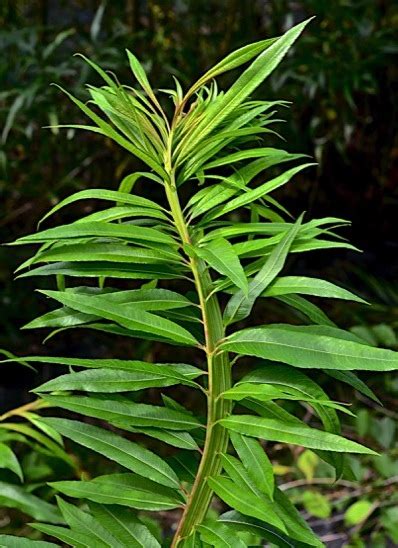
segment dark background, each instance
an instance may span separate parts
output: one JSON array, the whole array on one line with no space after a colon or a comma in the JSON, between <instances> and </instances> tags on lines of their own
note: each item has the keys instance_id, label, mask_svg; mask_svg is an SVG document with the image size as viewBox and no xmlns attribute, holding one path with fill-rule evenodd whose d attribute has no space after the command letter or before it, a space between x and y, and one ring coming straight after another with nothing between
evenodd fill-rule
<instances>
[{"instance_id":1,"label":"dark background","mask_svg":"<svg viewBox=\"0 0 398 548\"><path fill-rule=\"evenodd\" d=\"M280 110L277 117L287 121L273 126L287 141L277 146L314 156L318 164L275 195L296 216L305 210L308 218L331 216L349 219L353 224L342 233L363 253L338 250L306 254L291 261L288 272L323 277L351 289L375 304L372 308L340 302L325 303L328 314L343 327L361 330L376 345L398 349L398 230L397 59L398 4L392 0L164 0L108 0L52 0L33 1L3 0L0 4L0 195L0 240L5 243L35 230L38 220L50 206L77 190L91 187L116 189L122 177L141 166L113 143L89 133L41 128L57 123L86 123L82 115L51 82L59 84L86 101L85 84L99 82L95 73L73 53L82 52L105 68L115 72L122 83L134 84L124 51L127 46L141 59L155 88L172 87L171 73L179 79L184 88L227 53L247 43L277 35L308 16L317 15L281 66L257 91L258 97L291 101L291 108ZM41 342L47 333L19 329L26 323L48 309L46 301L33 291L50 283L42 278L14 280L13 270L33 252L29 248L1 246L0 251L0 347L19 355L39 354L125 357L149 354L146 344L99 336L81 329L52 337L44 347ZM389 494L378 478L398 477L397 415L398 383L393 375L364 375L386 407L370 411L359 407L357 422L346 425L351 436L357 430L359 439L384 452L390 468L366 462L359 491ZM0 412L32 399L28 391L56 371L52 368L33 373L18 366L0 366ZM281 310L257 309L262 321L297 321ZM53 223L67 223L94 205L85 205L67 209L55 217ZM328 383L327 390L338 399L353 401L353 393L336 393L335 383ZM226 74L219 83L226 87L237 74ZM152 345L150 351L162 359L162 346ZM380 529L377 519L365 532ZM139 192L150 194L155 190L139 188Z\"/></svg>"},{"instance_id":2,"label":"dark background","mask_svg":"<svg viewBox=\"0 0 398 548\"><path fill-rule=\"evenodd\" d=\"M258 92L262 97L292 100L291 107L279 113L287 122L276 127L286 139L285 148L314 156L320 166L286 187L278 196L295 216L305 209L309 217L334 216L349 219L353 225L345 234L363 253L320 252L296 265L301 273L309 271L363 291L374 302L388 306L377 319L395 327L398 301L397 278L397 201L398 149L396 140L397 114L397 52L398 6L393 0L264 0L240 1L236 0L90 1L51 0L35 1L2 0L0 8L0 80L1 150L0 154L1 242L7 242L34 230L41 215L61 198L81 188L94 187L115 188L122 177L136 168L135 161L114 145L92 134L41 128L56 123L85 122L81 113L50 83L55 82L86 99L84 84L97 82L97 75L73 53L80 51L117 75L123 83L133 81L123 49L132 49L143 62L156 88L167 88L172 84L170 73L175 75L185 87L221 57L241 45L281 33L294 23L312 15L316 16L288 57ZM42 333L19 330L21 326L44 310L46 304L33 291L43 280L13 281L13 269L31 252L25 248L0 248L0 292L1 314L0 346L18 354L41 352ZM30 374L8 368L3 370L1 385L7 389L3 407L27 397L26 390L33 381ZM114 343L103 339L98 341L80 334L53 338L47 347L56 352L100 344L107 348ZM368 311L352 317L356 310L341 305L335 313L343 324L366 323ZM220 84L227 85L233 76L225 75ZM68 211L56 220L67 223Z\"/></svg>"}]
</instances>

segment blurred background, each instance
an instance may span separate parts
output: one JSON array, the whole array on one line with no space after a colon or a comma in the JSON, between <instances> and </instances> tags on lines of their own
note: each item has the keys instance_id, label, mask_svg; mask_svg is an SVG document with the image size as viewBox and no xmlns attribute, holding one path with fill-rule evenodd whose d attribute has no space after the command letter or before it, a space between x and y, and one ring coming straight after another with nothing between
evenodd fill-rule
<instances>
[{"instance_id":1,"label":"blurred background","mask_svg":"<svg viewBox=\"0 0 398 548\"><path fill-rule=\"evenodd\" d=\"M280 112L277 130L286 140L282 147L314 156L319 166L286 187L276 196L296 216L305 210L309 217L335 216L345 218L353 222L344 235L363 252L340 251L310 254L295 260L289 271L326 278L352 289L374 304L372 308L340 302L327 304L327 311L340 325L360 332L374 345L398 349L398 227L397 58L398 4L392 0L108 0L1 0L0 5L0 145L1 242L7 242L35 230L38 220L49 207L78 189L93 187L116 188L122 177L139 167L123 150L93 134L42 127L62 123L85 123L80 112L50 83L54 82L86 100L85 84L98 82L97 75L73 53L80 52L117 74L122 84L133 82L124 51L127 46L141 59L155 88L171 87L173 73L186 88L196 77L229 52L245 44L280 34L298 21L317 15L286 60L257 92L262 98L291 100L291 107ZM338 497L330 500L319 490L298 491L297 497L314 521L335 520L337 529L324 533L332 537L327 546L398 546L398 504L373 518L385 497L397 496L396 483L387 483L398 476L397 422L398 416L398 378L376 375L367 379L386 407L359 405L357 418L346 426L355 436L383 452L384 461L357 463L358 473L362 479L357 496L370 502L345 525L353 532L349 539L338 528L346 518ZM24 324L46 310L46 303L33 290L47 283L39 279L13 280L13 270L29 255L30 249L0 247L0 347L20 355L43 353L78 355L132 355L133 343L82 333L66 332L42 345L44 333L19 330ZM17 366L3 367L0 382L0 412L30 400L29 390L51 373L45 369L35 374ZM301 468L296 466L288 480L310 482L317 470L313 457L303 454ZM264 321L287 320L283 310L261 310ZM56 220L68 223L79 211L62 213ZM343 493L351 505L357 500L349 490ZM225 75L220 84L225 87L235 75ZM337 395L349 402L353 395L346 393Z\"/></svg>"}]
</instances>

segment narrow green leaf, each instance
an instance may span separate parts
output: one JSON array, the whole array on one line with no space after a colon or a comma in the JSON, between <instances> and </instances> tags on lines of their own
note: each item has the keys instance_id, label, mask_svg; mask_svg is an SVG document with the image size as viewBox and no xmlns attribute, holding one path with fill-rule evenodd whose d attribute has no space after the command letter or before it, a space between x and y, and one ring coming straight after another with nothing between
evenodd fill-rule
<instances>
[{"instance_id":1,"label":"narrow green leaf","mask_svg":"<svg viewBox=\"0 0 398 548\"><path fill-rule=\"evenodd\" d=\"M211 519L206 519L198 528L201 537L204 541L217 548L247 548L247 546L233 531L229 529L227 525Z\"/></svg>"},{"instance_id":2,"label":"narrow green leaf","mask_svg":"<svg viewBox=\"0 0 398 548\"><path fill-rule=\"evenodd\" d=\"M327 326L334 327L335 323L323 312L323 310L313 303L302 297L298 295L292 294L275 297L280 301L298 311L300 316L304 315L305 319L309 319L312 323L323 326Z\"/></svg>"},{"instance_id":3,"label":"narrow green leaf","mask_svg":"<svg viewBox=\"0 0 398 548\"><path fill-rule=\"evenodd\" d=\"M102 276L111 278L130 279L142 279L146 280L159 279L170 279L181 278L181 272L171 266L164 264L149 265L137 264L94 262L81 262L77 264L65 262L60 262L36 268L17 277L21 278L35 276L48 276L60 274L79 278L84 277L93 277L97 278Z\"/></svg>"},{"instance_id":4,"label":"narrow green leaf","mask_svg":"<svg viewBox=\"0 0 398 548\"><path fill-rule=\"evenodd\" d=\"M321 279L302 276L285 276L275 279L271 284L263 293L264 296L276 296L290 294L302 294L320 297L331 298L355 301L366 304L366 301L347 290L340 287L330 282Z\"/></svg>"},{"instance_id":5,"label":"narrow green leaf","mask_svg":"<svg viewBox=\"0 0 398 548\"><path fill-rule=\"evenodd\" d=\"M134 75L141 86L156 106L161 110L161 108L157 99L150 84L145 71L141 64L138 60L137 57L128 50L126 50L128 57L131 69Z\"/></svg>"},{"instance_id":6,"label":"narrow green leaf","mask_svg":"<svg viewBox=\"0 0 398 548\"><path fill-rule=\"evenodd\" d=\"M6 443L0 442L0 468L4 469L8 469L15 473L23 483L23 473L20 465L18 460L16 456L12 450Z\"/></svg>"},{"instance_id":7,"label":"narrow green leaf","mask_svg":"<svg viewBox=\"0 0 398 548\"><path fill-rule=\"evenodd\" d=\"M275 484L272 464L258 441L254 439L239 434L235 432L231 432L230 437L233 445L249 475L249 476L255 483L259 489L272 499L273 499L274 486Z\"/></svg>"},{"instance_id":8,"label":"narrow green leaf","mask_svg":"<svg viewBox=\"0 0 398 548\"><path fill-rule=\"evenodd\" d=\"M15 357L0 361L0 363L19 362L20 359L29 363L40 363L62 365L70 367L79 367L101 369L114 369L135 372L135 371L150 372L154 374L167 375L177 378L182 382L182 378L193 379L204 374L204 371L188 364L152 363L133 360L105 359L93 359L61 357L32 356L20 358Z\"/></svg>"},{"instance_id":9,"label":"narrow green leaf","mask_svg":"<svg viewBox=\"0 0 398 548\"><path fill-rule=\"evenodd\" d=\"M56 544L44 541L35 541L28 538L18 537L4 534L0 534L0 546L3 548L56 548L57 546Z\"/></svg>"},{"instance_id":10,"label":"narrow green leaf","mask_svg":"<svg viewBox=\"0 0 398 548\"><path fill-rule=\"evenodd\" d=\"M92 513L101 523L122 545L131 548L160 548L160 545L144 524L140 522L138 518L133 515L131 511L119 506L105 505L90 503L89 507Z\"/></svg>"},{"instance_id":11,"label":"narrow green leaf","mask_svg":"<svg viewBox=\"0 0 398 548\"><path fill-rule=\"evenodd\" d=\"M89 481L62 481L49 483L53 488L70 497L89 500L95 502L106 504L116 504L142 510L157 511L168 510L180 507L182 504L182 499L176 495L175 491L148 480L132 474L114 474L101 476Z\"/></svg>"},{"instance_id":12,"label":"narrow green leaf","mask_svg":"<svg viewBox=\"0 0 398 548\"><path fill-rule=\"evenodd\" d=\"M169 252L165 252L161 249L156 250L114 243L110 244L89 242L91 243L68 244L60 246L38 253L33 259L29 261L30 265L42 262L89 262L97 261L141 264L171 263L169 262L181 263L181 258L175 253Z\"/></svg>"},{"instance_id":13,"label":"narrow green leaf","mask_svg":"<svg viewBox=\"0 0 398 548\"><path fill-rule=\"evenodd\" d=\"M187 432L179 431L175 430L175 431L163 429L149 428L143 428L131 427L127 428L123 426L123 428L129 431L142 434L154 438L174 447L191 451L198 451L199 447L197 443L193 437Z\"/></svg>"},{"instance_id":14,"label":"narrow green leaf","mask_svg":"<svg viewBox=\"0 0 398 548\"><path fill-rule=\"evenodd\" d=\"M204 247L195 247L194 249L196 254L208 263L213 269L229 278L232 282L234 284L241 289L244 294L247 294L248 288L248 282L242 266L231 244L226 240L222 238L214 239Z\"/></svg>"},{"instance_id":15,"label":"narrow green leaf","mask_svg":"<svg viewBox=\"0 0 398 548\"><path fill-rule=\"evenodd\" d=\"M78 531L72 530L66 528L53 525L49 525L40 523L35 523L30 525L35 529L51 537L57 538L57 539L66 544L75 548L92 548L92 536ZM104 544L100 544L101 548Z\"/></svg>"},{"instance_id":16,"label":"narrow green leaf","mask_svg":"<svg viewBox=\"0 0 398 548\"><path fill-rule=\"evenodd\" d=\"M342 370L359 370L386 371L398 369L398 358L397 353L392 351L368 346L360 343L335 337L323 335L317 335L303 325L296 329L294 325L287 328L252 328L236 332L227 339L220 347L225 350L282 362L296 367L307 368Z\"/></svg>"},{"instance_id":17,"label":"narrow green leaf","mask_svg":"<svg viewBox=\"0 0 398 548\"><path fill-rule=\"evenodd\" d=\"M123 425L130 426L163 428L173 430L191 430L202 426L197 419L188 414L158 406L146 404L136 403L128 399L118 396L108 395L105 397L98 395L94 397L80 396L64 396L44 395L43 399L53 405L81 414L97 418L106 420L122 427Z\"/></svg>"},{"instance_id":18,"label":"narrow green leaf","mask_svg":"<svg viewBox=\"0 0 398 548\"><path fill-rule=\"evenodd\" d=\"M116 462L139 475L166 486L178 489L180 484L176 475L167 463L157 455L136 443L128 440L113 432L88 424L68 419L50 418L44 418L43 422L54 428L63 436L68 438L77 443L91 449Z\"/></svg>"},{"instance_id":19,"label":"narrow green leaf","mask_svg":"<svg viewBox=\"0 0 398 548\"><path fill-rule=\"evenodd\" d=\"M278 488L275 489L275 509L280 516L284 521L289 535L301 542L313 546L320 547L325 546L317 537L287 496Z\"/></svg>"},{"instance_id":20,"label":"narrow green leaf","mask_svg":"<svg viewBox=\"0 0 398 548\"><path fill-rule=\"evenodd\" d=\"M111 369L95 369L62 375L43 384L32 391L37 393L75 390L88 392L90 393L95 392L110 393L135 391L150 388L171 386L177 384L183 384L193 387L199 387L196 383L188 379L182 372L180 367L164 366L160 367L152 364L145 364L140 367L136 367L131 371Z\"/></svg>"},{"instance_id":21,"label":"narrow green leaf","mask_svg":"<svg viewBox=\"0 0 398 548\"><path fill-rule=\"evenodd\" d=\"M290 169L280 175L253 189L248 191L233 199L208 214L205 218L206 221L214 220L234 210L253 203L254 201L262 198L274 190L287 183L295 175L304 169L313 165L312 163L308 163Z\"/></svg>"},{"instance_id":22,"label":"narrow green leaf","mask_svg":"<svg viewBox=\"0 0 398 548\"><path fill-rule=\"evenodd\" d=\"M271 441L300 445L307 448L321 450L341 452L349 452L378 455L374 451L359 444L331 433L318 430L305 426L301 426L291 423L287 423L274 419L266 419L262 417L257 417L249 415L232 415L219 421L224 427L231 430L248 436L257 437Z\"/></svg>"},{"instance_id":23,"label":"narrow green leaf","mask_svg":"<svg viewBox=\"0 0 398 548\"><path fill-rule=\"evenodd\" d=\"M63 521L57 508L51 504L28 492L22 487L0 481L0 506L7 508L15 508L32 517L37 520L47 521L51 523L62 523Z\"/></svg>"},{"instance_id":24,"label":"narrow green leaf","mask_svg":"<svg viewBox=\"0 0 398 548\"><path fill-rule=\"evenodd\" d=\"M148 199L125 192L101 189L87 189L75 193L61 201L57 204L41 219L40 223L55 213L62 208L75 202L86 199L98 199L123 204L127 204L133 206L138 206L152 209L161 210L162 208L156 203Z\"/></svg>"},{"instance_id":25,"label":"narrow green leaf","mask_svg":"<svg viewBox=\"0 0 398 548\"><path fill-rule=\"evenodd\" d=\"M61 498L57 497L58 505L66 522L72 530L72 535L75 531L79 534L87 535L95 546L99 548L123 548L123 547L112 534L103 527L102 524L89 514L83 511L79 508L62 500Z\"/></svg>"},{"instance_id":26,"label":"narrow green leaf","mask_svg":"<svg viewBox=\"0 0 398 548\"><path fill-rule=\"evenodd\" d=\"M54 299L62 304L80 312L87 314L93 314L107 320L113 321L122 326L128 329L146 332L161 336L174 341L178 343L190 345L197 345L198 341L186 329L171 321L160 317L140 309L128 308L122 305L114 304L111 299L103 298L106 296L86 296L53 291L40 291L45 295Z\"/></svg>"},{"instance_id":27,"label":"narrow green leaf","mask_svg":"<svg viewBox=\"0 0 398 548\"><path fill-rule=\"evenodd\" d=\"M112 126L106 122L86 105L71 94L59 86L56 86L72 100L84 113L87 116L98 126L97 132L100 132L104 135L113 140L122 147L126 149L153 169L159 176L163 177L167 176L164 170L158 162L153 157L140 147L134 145L128 140L121 135L121 134L114 130Z\"/></svg>"},{"instance_id":28,"label":"narrow green leaf","mask_svg":"<svg viewBox=\"0 0 398 548\"><path fill-rule=\"evenodd\" d=\"M176 246L175 240L167 234L156 229L140 226L136 224L120 224L97 222L81 222L62 225L31 234L20 238L14 243L19 244L57 242L64 240L79 238L119 238L134 241L138 241L162 243L172 246Z\"/></svg>"},{"instance_id":29,"label":"narrow green leaf","mask_svg":"<svg viewBox=\"0 0 398 548\"><path fill-rule=\"evenodd\" d=\"M250 516L254 517L271 524L285 532L285 527L282 521L272 510L271 504L265 505L263 500L252 493L242 491L241 487L237 485L231 480L222 476L208 478L208 482L210 486L221 499L230 506L238 511Z\"/></svg>"},{"instance_id":30,"label":"narrow green leaf","mask_svg":"<svg viewBox=\"0 0 398 548\"><path fill-rule=\"evenodd\" d=\"M294 27L273 43L259 55L251 65L247 68L230 88L227 93L206 110L206 114L200 122L189 135L184 147L185 156L193 147L195 147L247 98L276 67L281 61L291 46L303 30L309 20L307 20Z\"/></svg>"},{"instance_id":31,"label":"narrow green leaf","mask_svg":"<svg viewBox=\"0 0 398 548\"><path fill-rule=\"evenodd\" d=\"M231 528L236 531L251 533L265 539L269 542L281 548L308 548L308 546L315 546L319 547L324 545L322 543L304 544L299 542L294 539L287 536L277 529L257 519L247 516L235 511L228 511L220 516L219 520L224 523L225 523Z\"/></svg>"},{"instance_id":32,"label":"narrow green leaf","mask_svg":"<svg viewBox=\"0 0 398 548\"><path fill-rule=\"evenodd\" d=\"M208 71L191 87L186 96L187 97L191 96L194 92L207 82L213 79L223 73L238 67L247 62L265 50L277 40L277 38L272 38L249 44L238 49L229 54L221 61L215 65Z\"/></svg>"},{"instance_id":33,"label":"narrow green leaf","mask_svg":"<svg viewBox=\"0 0 398 548\"><path fill-rule=\"evenodd\" d=\"M271 253L264 265L254 278L249 284L249 290L247 295L241 290L234 294L229 301L224 312L224 321L227 325L245 318L249 315L256 300L267 287L272 282L282 269L284 265L291 246L300 229L302 217L301 216Z\"/></svg>"},{"instance_id":34,"label":"narrow green leaf","mask_svg":"<svg viewBox=\"0 0 398 548\"><path fill-rule=\"evenodd\" d=\"M324 372L328 375L332 377L353 387L354 389L368 397L379 404L382 405L380 400L368 386L352 372L350 371L325 370Z\"/></svg>"}]
</instances>

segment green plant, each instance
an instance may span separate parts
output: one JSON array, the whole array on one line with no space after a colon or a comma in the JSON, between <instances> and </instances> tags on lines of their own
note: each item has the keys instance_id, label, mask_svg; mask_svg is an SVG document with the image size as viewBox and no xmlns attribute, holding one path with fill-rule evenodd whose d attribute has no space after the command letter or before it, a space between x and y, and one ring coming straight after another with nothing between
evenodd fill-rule
<instances>
[{"instance_id":1,"label":"green plant","mask_svg":"<svg viewBox=\"0 0 398 548\"><path fill-rule=\"evenodd\" d=\"M176 109L170 122L137 59L128 52L131 68L142 90L122 85L89 60L107 84L100 88L90 86L91 103L106 115L107 121L89 106L69 94L70 98L94 124L76 127L99 133L117 142L151 169L126 176L117 191L98 189L80 191L56 205L41 222L67 205L89 198L111 202L111 207L92 213L70 224L47 229L19 239L16 244L41 244L37 253L20 267L21 276L55 276L58 289L41 292L62 306L32 321L27 327L65 329L85 327L121 336L160 341L168 346L170 355L189 361L196 350L204 356L195 366L182 363L152 363L132 360L25 356L27 363L59 364L70 368L69 373L49 381L35 390L47 404L90 418L90 423L68 418L41 419L63 436L111 459L129 472L110 474L86 481L58 481L50 485L59 493L86 503L84 509L57 499L67 527L34 523L33 528L73 546L159 546L159 539L145 512L182 509L173 540L166 535L160 542L173 547L227 546L242 547L260 543L262 538L279 546L322 546L274 480L273 468L259 439L308 447L336 470L336 476L352 477L343 453L375 454L372 450L341 436L338 412L351 414L347 407L329 399L325 391L301 369L320 369L372 397L372 392L351 370L387 371L398 368L397 353L368 346L362 338L341 329L304 295L362 301L353 294L321 279L280 275L290 254L319 249L351 248L332 231L346 222L335 218L287 221L289 214L269 194L312 163L295 166L254 186L253 180L260 173L303 156L257 145L260 137L267 134L275 103L248 98L280 62L308 22L302 22L281 37L248 45L226 57L183 94L179 84L170 92ZM274 298L304 314L310 325L270 325L233 329L249 317L258 298ZM202 420L200 408L194 414L168 396L163 396L163 405L137 402L137 391L181 384L201 393L206 403L206 420ZM122 432L144 434L181 450L168 461L124 436ZM308 427L297 410L294 415L279 405L284 401L312 407L325 429ZM166 205L132 193L136 181L144 185L161 185L167 200ZM251 62L227 92L219 91L214 80L218 75ZM258 357L257 367L233 383L232 375L238 356ZM208 510L215 493L231 510L219 516ZM125 281L141 280L142 286L133 290ZM92 419L107 422L112 428L92 424ZM235 222L233 214L239 210L244 221ZM83 278L99 283L80 286ZM140 512L139 518L123 506Z\"/></svg>"}]
</instances>

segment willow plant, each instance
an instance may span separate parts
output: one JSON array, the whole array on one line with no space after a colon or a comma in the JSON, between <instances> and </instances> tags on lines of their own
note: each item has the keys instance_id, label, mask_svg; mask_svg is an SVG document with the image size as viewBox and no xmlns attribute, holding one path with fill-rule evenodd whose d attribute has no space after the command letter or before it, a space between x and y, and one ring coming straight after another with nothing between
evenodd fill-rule
<instances>
[{"instance_id":1,"label":"willow plant","mask_svg":"<svg viewBox=\"0 0 398 548\"><path fill-rule=\"evenodd\" d=\"M302 214L296 221L270 194L312 163L303 163L303 156L262 145L269 134L275 108L285 102L249 99L251 94L279 64L307 23L303 21L280 37L250 44L229 55L198 80L184 95L178 81L174 90L165 90L174 102L174 116L168 117L136 57L128 51L128 58L139 88L123 85L91 61L86 60L104 79L103 87L88 86L91 99L87 104L65 92L93 124L65 126L96 132L116 142L148 167L125 178L117 190L97 189L79 191L56 205L41 222L66 206L82 200L102 200L110 206L65 225L42 229L18 240L16 244L41 244L36 254L21 266L20 277L43 276L56 278L57 288L40 292L59 306L25 326L58 330L86 328L115 335L164 343L173 357L173 345L196 349L199 363L151 363L136 360L25 356L24 362L63 365L70 370L34 390L47 405L81 415L84 419L47 417L41 421L63 436L116 462L125 471L82 481L58 481L50 485L58 494L78 500L76 505L59 498L60 525L36 523L33 527L71 546L144 546L150 548L161 545L148 524L146 513L181 509L173 540L164 537L162 545L181 548L209 546L241 548L248 545L248 532L277 546L323 546L287 497L278 487L263 442L280 442L309 448L336 470L336 478L353 475L344 457L345 453L375 454L372 450L341 436L339 413L351 413L345 405L332 401L316 381L319 370L375 399L371 391L352 370L386 371L398 368L397 353L368 346L359 336L340 328L306 296L363 301L350 292L323 279L282 275L288 255L322 249L353 248L333 231L347 222L334 218L307 220ZM201 393L208 406L204 420L164 394L162 406L143 402L134 392L182 384ZM265 305L272 298L302 314L304 325L262 324L251 313L257 299ZM283 408L284 400L312 407L324 428L313 428ZM174 456L167 460L132 440L129 433L138 433L173 447ZM227 91L220 91L215 80L222 73L249 64ZM256 358L249 373L237 380L233 365L242 355ZM133 192L137 180L151 198L155 184L163 188L165 199L159 203ZM215 495L229 508L217 517L208 511ZM135 281L135 288L120 289L120 280ZM251 315L255 327L242 327Z\"/></svg>"}]
</instances>

